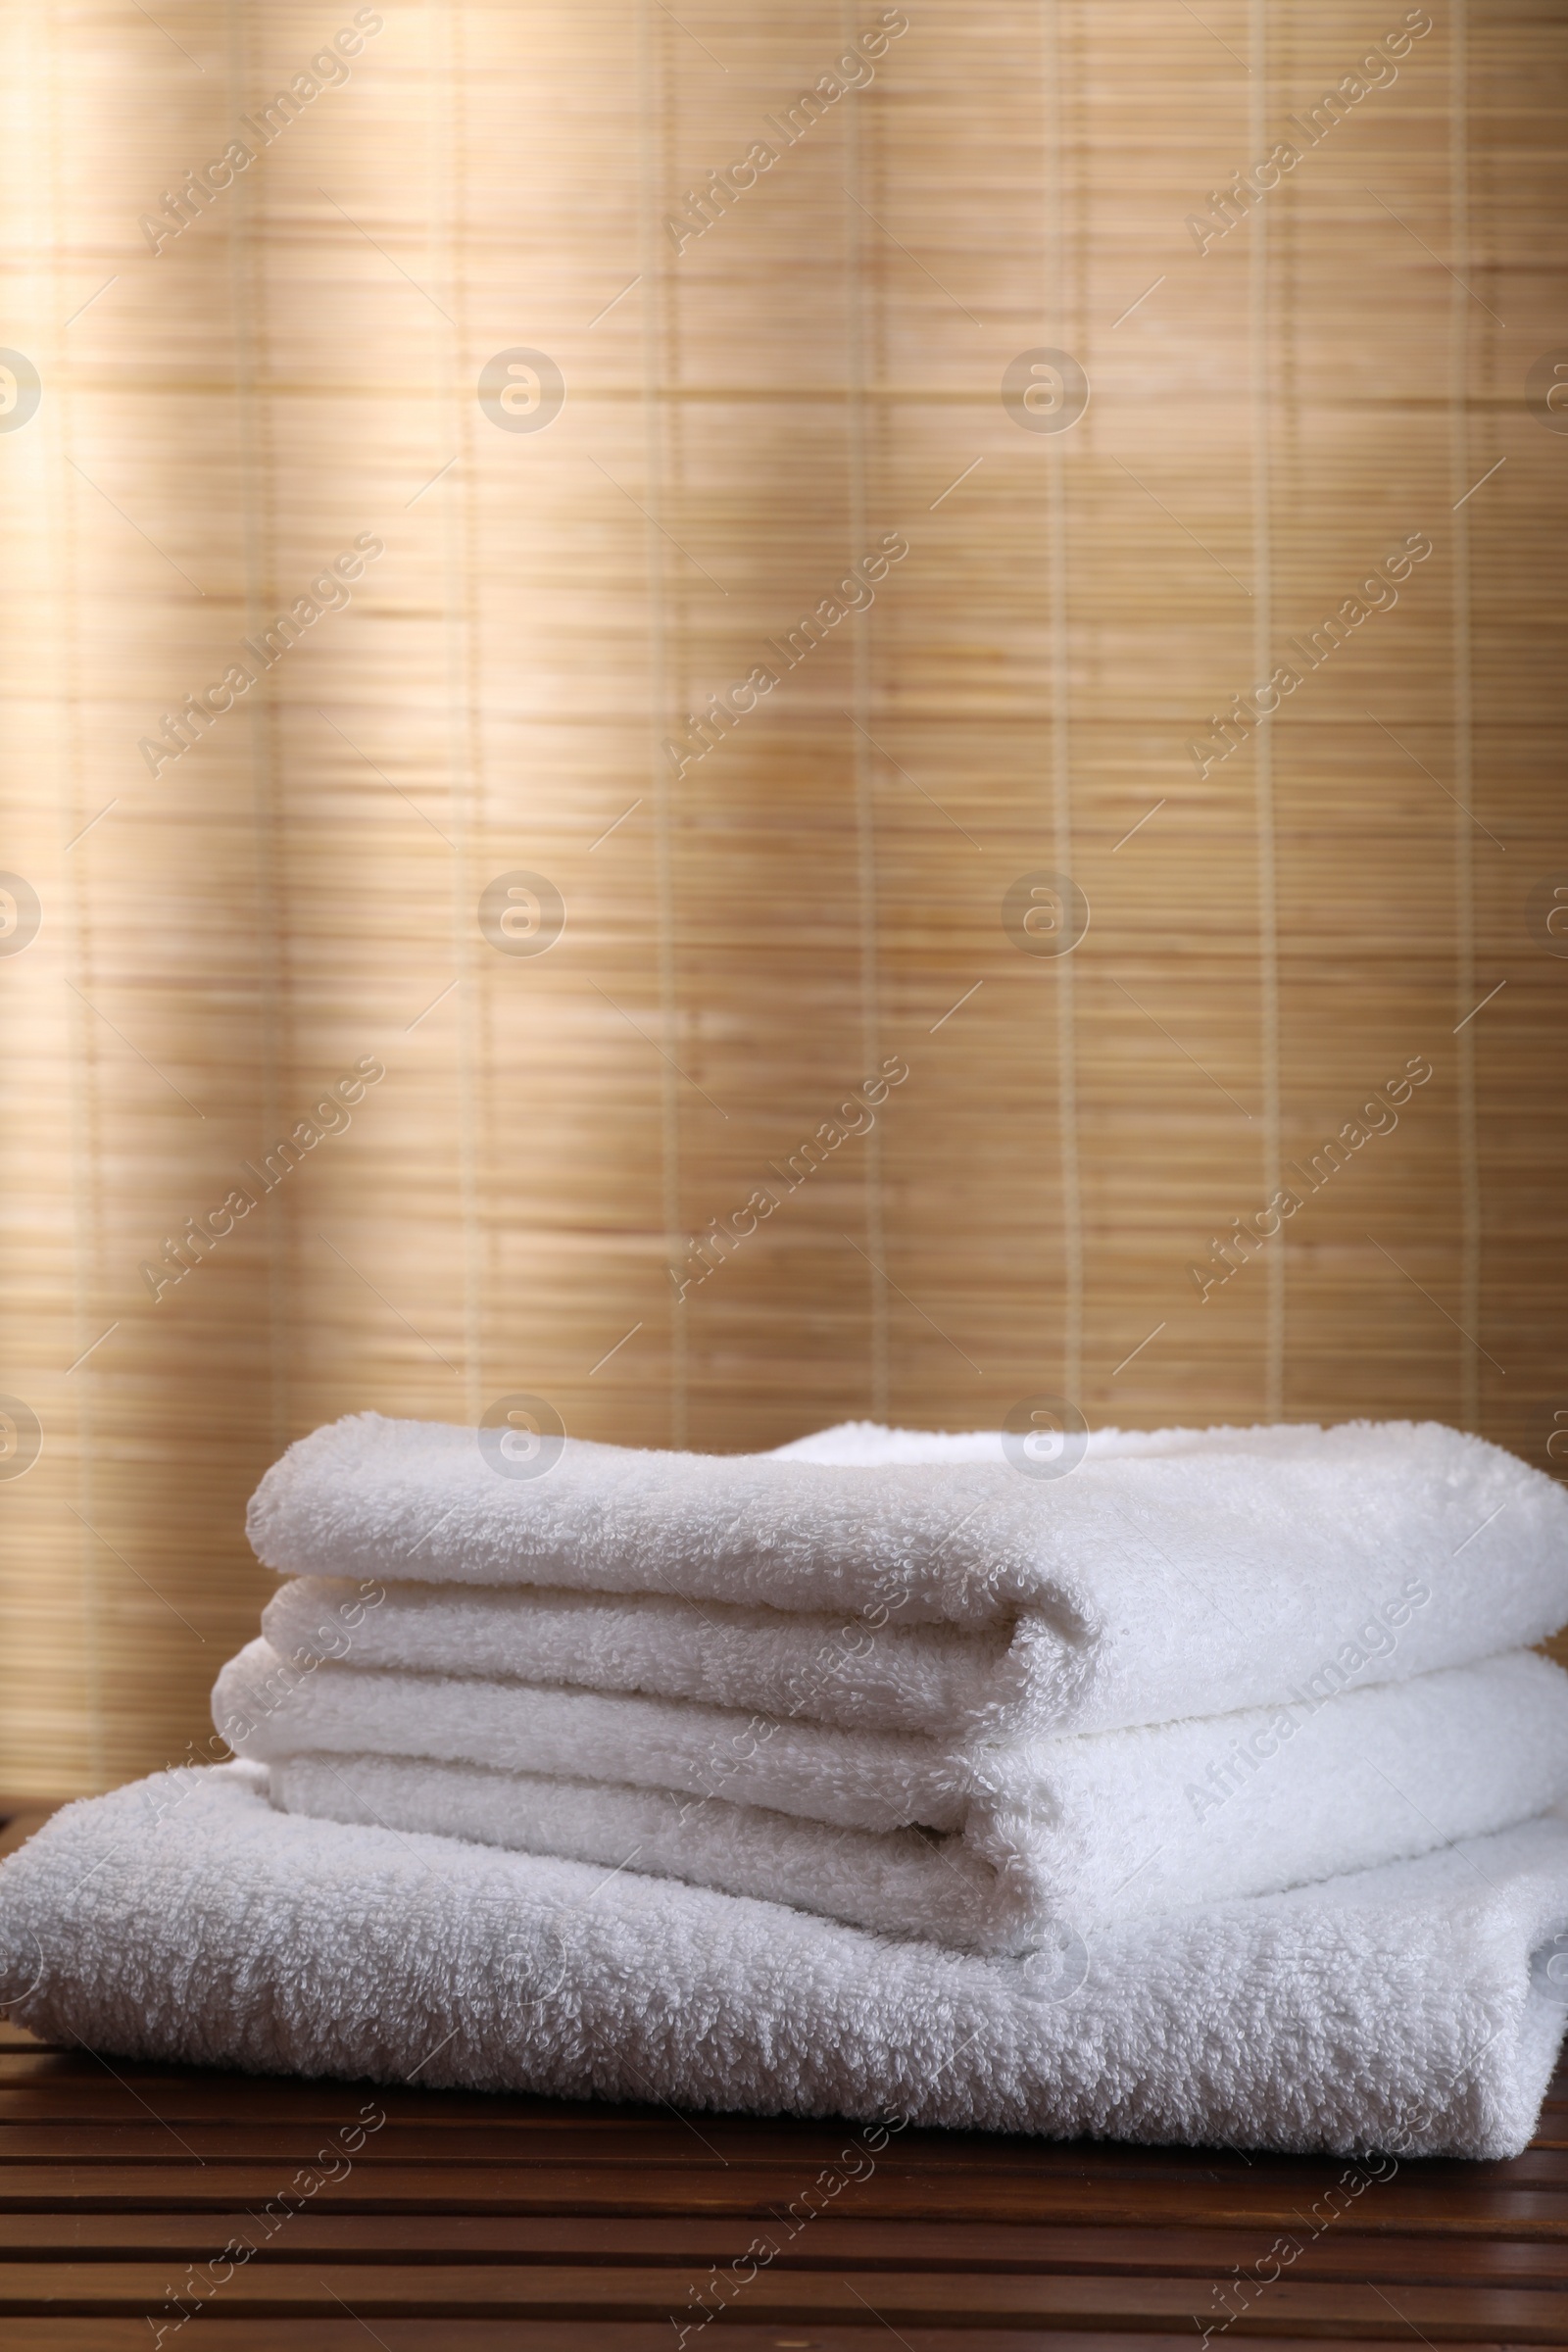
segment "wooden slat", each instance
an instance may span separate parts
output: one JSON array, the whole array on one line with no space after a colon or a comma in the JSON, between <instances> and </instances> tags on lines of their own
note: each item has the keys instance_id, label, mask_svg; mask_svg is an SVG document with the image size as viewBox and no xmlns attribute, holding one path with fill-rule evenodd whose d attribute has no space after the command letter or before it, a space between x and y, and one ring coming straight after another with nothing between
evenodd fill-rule
<instances>
[{"instance_id":1,"label":"wooden slat","mask_svg":"<svg viewBox=\"0 0 1568 2352\"><path fill-rule=\"evenodd\" d=\"M706 2166L613 2154L612 2133L598 2163L520 2162L469 2154L462 2147L356 2157L353 2177L384 2196L393 2182L466 2205L488 2203L527 2210L680 2211L689 2199L713 2210L748 2212L790 2201L819 2172L818 2158ZM1022 2220L1036 2218L1046 2202L1110 2184L1141 2201L1161 2192L1208 2202L1256 2196L1294 2202L1337 2180L1340 2169L1282 2168L1247 2180L1195 2170L1173 2183L1101 2154L1091 2163L953 2173L883 2165L858 2187L860 2205L901 2211L971 2213ZM208 2132L206 2151L188 2135L112 2134L106 2143L74 2130L52 2161L14 2162L0 2170L8 2196L22 2195L21 2180L51 2184L44 2193L64 2195L94 2172L105 2180L135 2177L162 2194L182 2194L194 2173L215 2183L231 2175L271 2182L318 2158L318 2142L270 2145L278 2136L259 2129L260 2149L246 2147L243 2126L235 2125L219 2150ZM1489 2167L1471 2185L1435 2173L1465 2203L1499 2185L1542 2188L1550 2206L1561 2212L1568 2183L1560 2159L1525 2154L1510 2168ZM1544 2162L1557 2168L1544 2183L1535 2169Z\"/></svg>"},{"instance_id":2,"label":"wooden slat","mask_svg":"<svg viewBox=\"0 0 1568 2352\"><path fill-rule=\"evenodd\" d=\"M381 2085L251 2080L245 2107L247 2145L310 2152L322 2136L351 2127L363 2116L377 2127L366 2141L365 2157L384 2161L393 2147L405 2153L416 2133L434 2150L461 2136L465 2156L559 2162L585 2161L603 2150L605 2118L614 2116L622 2152L634 2148L648 2163L687 2163L706 2152L714 2162L763 2162L778 2154L829 2162L860 2139L863 2127L847 2123L782 2123L693 2113L687 2120L656 2107L612 2107L450 2091L421 2092ZM224 2077L148 2068L79 2052L73 2060L20 2051L0 2060L0 2162L44 2152L71 2154L70 2132L178 2130L187 2136L200 2134L203 2154L222 2154L221 2128L233 2114ZM883 2160L910 2171L1079 2167L1081 2143L1038 2142L1019 2137L908 2130L890 2138ZM1226 2177L1292 2160L1218 2149L1126 2146L1120 2163L1156 2175L1201 2171ZM1547 2161L1568 2151L1562 2107L1547 2106L1534 2146ZM262 2144L254 2134L265 2126L276 2140Z\"/></svg>"},{"instance_id":3,"label":"wooden slat","mask_svg":"<svg viewBox=\"0 0 1568 2352\"><path fill-rule=\"evenodd\" d=\"M575 2169L549 2178L500 2171L477 2173L425 2164L356 2175L333 2204L342 2211L457 2215L758 2216L787 2212L811 2168L753 2173L737 2183L720 2174L671 2173L649 2184L636 2166L606 2164L589 2174ZM1102 2158L1095 2180L1059 2181L1021 2199L989 2193L985 2183L927 2184L894 2176L868 2184L855 2209L866 2219L1035 2223L1045 2218L1089 2226L1200 2227L1212 2221L1288 2230L1338 2176L1333 2170L1272 2189L1245 2184L1218 2189L1200 2180L1173 2188L1116 2177L1112 2160ZM208 2214L264 2205L283 2187L275 2167L137 2167L80 2164L67 2168L14 2168L0 2185L0 2206L13 2213L169 2211ZM1568 2203L1560 2194L1430 2185L1413 2170L1397 2206L1392 2184L1382 2208L1352 2207L1358 2230L1374 2236L1380 2227L1467 2236L1481 2243L1501 2235L1568 2239Z\"/></svg>"},{"instance_id":4,"label":"wooden slat","mask_svg":"<svg viewBox=\"0 0 1568 2352\"><path fill-rule=\"evenodd\" d=\"M467 2318L414 2319L378 2318L372 2334L387 2352L670 2352L675 2340L669 2325L621 2321L491 2321ZM911 2322L894 2331L909 2352L1193 2352L1200 2338L1191 2328L1115 2329L1000 2325L929 2328ZM863 2324L810 2323L809 2331L715 2323L691 2342L703 2352L772 2352L772 2346L797 2346L800 2352L891 2352L888 2323L868 2318ZM5 2322L5 2352L148 2352L153 2340L144 2322L96 2313L89 2318L41 2317ZM202 2317L198 2344L220 2352L281 2352L277 2321L236 2318L219 2311ZM365 2352L370 2337L360 2319L289 2319L285 2352ZM1400 2341L1324 2324L1305 2333L1273 2333L1266 2338L1272 2352L1322 2352L1324 2341ZM1458 2352L1511 2352L1511 2346L1494 2334L1445 2338Z\"/></svg>"},{"instance_id":5,"label":"wooden slat","mask_svg":"<svg viewBox=\"0 0 1568 2352\"><path fill-rule=\"evenodd\" d=\"M702 2311L694 2299L710 2281L707 2270L588 2265L344 2265L325 2262L240 2269L220 2287L219 2299L231 2314L327 2317L344 2305L368 2321L398 2316L572 2319L588 2316L658 2322ZM894 2271L867 2276L863 2286L827 2271L781 2272L769 2267L749 2279L734 2300L751 2328L857 2321L867 2308L890 2325L1201 2326L1219 2310L1209 2284L1179 2278L1011 2275L972 2269L960 2278ZM1435 2342L1492 2330L1516 2343L1562 2343L1568 2325L1568 2299L1560 2292L1478 2283L1432 2285L1401 2282L1396 2299L1366 2281L1325 2284L1284 2277L1269 2284L1230 2332L1260 2333L1331 2324L1377 2336L1422 2331ZM0 2265L0 2313L113 2311L127 2316L157 2308L170 2286L168 2264L73 2263Z\"/></svg>"},{"instance_id":6,"label":"wooden slat","mask_svg":"<svg viewBox=\"0 0 1568 2352\"><path fill-rule=\"evenodd\" d=\"M203 2263L234 2245L253 2246L254 2278L267 2266L314 2261L379 2267L387 2258L427 2268L500 2262L547 2265L571 2260L623 2269L724 2265L769 2247L769 2269L950 2274L1074 2273L1212 2279L1260 2261L1277 2238L1278 2220L1199 2228L1052 2227L840 2219L825 2213L802 2228L771 2218L532 2217L328 2212L315 2206L269 2222L239 2205L225 2212L52 2216L0 2214L0 2285L17 2262L73 2264L147 2259ZM1475 2249L1457 2233L1359 2232L1348 2215L1314 2241L1301 2242L1292 2278L1429 2285L1474 2278ZM1523 2236L1492 2239L1487 2254L1494 2283L1560 2288L1568 2278L1561 2242Z\"/></svg>"},{"instance_id":7,"label":"wooden slat","mask_svg":"<svg viewBox=\"0 0 1568 2352\"><path fill-rule=\"evenodd\" d=\"M467 2167L490 2165L574 2167L634 2161L650 2168L703 2169L705 2159L716 2171L828 2163L857 2144L848 2134L826 2147L811 2134L795 2147L780 2133L758 2149L701 2118L683 2141L675 2128L623 2129L612 2109L613 2134L596 2133L590 2122L576 2123L569 2134L540 2133L531 2123L387 2124L357 2152L356 2161L369 2167L423 2159ZM317 2153L333 2124L167 2119L154 2115L131 2121L30 2122L0 2128L0 2161L72 2163L85 2156L108 2155L138 2162L174 2161L180 2149L216 2163L269 2157L302 2163ZM876 2169L915 2180L928 2174L953 2182L974 2176L999 2185L1081 2173L1106 2160L1084 2156L1080 2143L1045 2143L1034 2153L1011 2143L990 2161L979 2151L958 2151L948 2165L937 2147L906 2155L898 2142ZM1260 2157L1248 2165L1224 2152L1130 2149L1117 2177L1193 2178L1228 2181L1263 2171L1308 2173L1311 2160ZM1568 2187L1568 2155L1534 2148L1510 2166L1509 2177ZM1479 2185L1499 2175L1500 2166L1468 2167ZM353 2109L338 2113L335 2128L347 2131L356 2123Z\"/></svg>"}]
</instances>

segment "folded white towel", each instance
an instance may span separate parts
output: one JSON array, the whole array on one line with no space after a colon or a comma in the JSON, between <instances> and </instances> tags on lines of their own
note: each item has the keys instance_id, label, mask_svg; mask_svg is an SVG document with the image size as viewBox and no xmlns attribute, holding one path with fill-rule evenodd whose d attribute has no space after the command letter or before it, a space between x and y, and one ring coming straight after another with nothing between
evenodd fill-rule
<instances>
[{"instance_id":1,"label":"folded white towel","mask_svg":"<svg viewBox=\"0 0 1568 2352\"><path fill-rule=\"evenodd\" d=\"M1038 1946L1050 1932L1028 1910L1022 1874L1010 1882L959 1840L906 1828L877 1834L833 1828L757 1806L686 1799L661 1788L540 1777L394 1755L291 1753L270 1763L270 1799L280 1810L330 1820L457 1838L507 1849L600 1864L783 1904L889 1934L925 1936L964 1950Z\"/></svg>"},{"instance_id":2,"label":"folded white towel","mask_svg":"<svg viewBox=\"0 0 1568 2352\"><path fill-rule=\"evenodd\" d=\"M1037 1478L1003 1458L842 1466L800 1458L643 1453L567 1439L520 1466L541 1475L500 1475L472 1430L362 1414L299 1441L265 1477L250 1507L250 1536L261 1559L282 1572L464 1586L523 1586L725 1603L802 1617L800 1670L831 1711L834 1668L821 1660L820 1616L847 1611L850 1641L868 1630L882 1648L882 1720L942 1734L1108 1729L1274 1701L1312 1680L1394 1680L1537 1641L1568 1617L1568 1500L1552 1481L1485 1442L1430 1423L1093 1436L1085 1459L1068 1476ZM925 1648L902 1649L886 1633L923 1626L980 1633L989 1646L977 1677L942 1683ZM761 1684L776 1690L777 1660L760 1669Z\"/></svg>"},{"instance_id":3,"label":"folded white towel","mask_svg":"<svg viewBox=\"0 0 1568 2352\"><path fill-rule=\"evenodd\" d=\"M576 1592L546 1588L443 1586L302 1576L285 1580L263 1612L263 1632L279 1653L301 1661L345 1658L354 1664L640 1692L864 1731L940 1732L986 1724L1012 1632L1006 1627L968 1629L950 1624L877 1627L832 1615L631 1593ZM1379 1629L1387 1655L1396 1636L1385 1625Z\"/></svg>"},{"instance_id":4,"label":"folded white towel","mask_svg":"<svg viewBox=\"0 0 1568 2352\"><path fill-rule=\"evenodd\" d=\"M1528 2142L1553 2062L1565 2011L1540 1955L1568 1925L1568 1824L1547 1820L1424 1859L1304 1890L1115 1929L1051 1962L966 1958L919 1942L892 1943L777 1906L443 1839L304 1820L271 1809L245 1765L170 1773L67 1808L0 1869L0 1985L34 2032L130 2058L344 2078L867 2119L862 2145L877 2150L906 2124L1305 2150L1507 2158Z\"/></svg>"},{"instance_id":5,"label":"folded white towel","mask_svg":"<svg viewBox=\"0 0 1568 2352\"><path fill-rule=\"evenodd\" d=\"M1079 1931L1137 1914L1285 1887L1401 1857L1527 1819L1568 1791L1568 1675L1529 1652L1299 1705L998 1747L780 1723L665 1700L326 1665L294 1670L264 1640L224 1666L214 1694L214 1723L242 1756L280 1762L279 1800L294 1809L424 1830L678 1877L739 1894L765 1892L828 1916L983 1950L1028 1949L1065 1921Z\"/></svg>"}]
</instances>

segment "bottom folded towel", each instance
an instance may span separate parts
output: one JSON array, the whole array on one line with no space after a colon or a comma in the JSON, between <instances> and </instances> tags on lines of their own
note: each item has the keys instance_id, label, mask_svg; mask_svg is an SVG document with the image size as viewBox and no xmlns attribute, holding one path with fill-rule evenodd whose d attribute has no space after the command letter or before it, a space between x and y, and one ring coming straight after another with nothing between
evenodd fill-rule
<instances>
[{"instance_id":1,"label":"bottom folded towel","mask_svg":"<svg viewBox=\"0 0 1568 2352\"><path fill-rule=\"evenodd\" d=\"M1295 1890L1120 1926L1029 1958L987 1959L878 1937L776 1905L429 1836L327 1823L274 1811L261 1767L241 1764L171 1772L67 1808L0 1869L0 1994L31 2029L130 2057L305 2074L1009 2131L1338 2152L1508 2157L1528 2142L1565 2023L1559 1951L1548 1970L1544 1949L1568 1929L1568 1822L1553 1816L1412 1861Z\"/></svg>"}]
</instances>

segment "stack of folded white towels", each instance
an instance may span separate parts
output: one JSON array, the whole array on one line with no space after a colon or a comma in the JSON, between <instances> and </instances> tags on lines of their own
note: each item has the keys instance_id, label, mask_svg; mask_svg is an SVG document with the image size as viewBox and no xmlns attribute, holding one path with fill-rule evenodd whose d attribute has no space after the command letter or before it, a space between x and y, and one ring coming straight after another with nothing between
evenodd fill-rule
<instances>
[{"instance_id":1,"label":"stack of folded white towels","mask_svg":"<svg viewBox=\"0 0 1568 2352\"><path fill-rule=\"evenodd\" d=\"M983 1954L1053 1953L1136 1918L1307 1886L1533 1820L1568 1792L1568 1677L1530 1647L1568 1617L1568 1507L1554 1484L1494 1446L1431 1423L1096 1435L1069 1476L1038 1477L994 1435L939 1438L855 1425L760 1456L645 1453L577 1441L516 1466L463 1429L364 1414L299 1442L261 1483L249 1521L259 1557L286 1576L254 1642L220 1676L214 1721L241 1757L264 1760L277 1809L629 1870Z\"/></svg>"}]
</instances>

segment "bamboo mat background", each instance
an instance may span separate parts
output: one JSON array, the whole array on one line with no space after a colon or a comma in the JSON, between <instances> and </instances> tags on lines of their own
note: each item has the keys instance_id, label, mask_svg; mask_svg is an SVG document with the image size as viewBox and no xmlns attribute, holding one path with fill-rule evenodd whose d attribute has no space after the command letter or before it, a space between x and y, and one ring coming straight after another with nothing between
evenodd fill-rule
<instances>
[{"instance_id":1,"label":"bamboo mat background","mask_svg":"<svg viewBox=\"0 0 1568 2352\"><path fill-rule=\"evenodd\" d=\"M1547 6L1451 8L1311 146L1289 124L1407 20L1403 8L1298 0L925 0L900 11L643 0L320 7L23 1L0 23L2 342L39 371L38 413L2 431L5 865L37 894L37 937L3 956L4 1375L14 1438L0 1490L0 1781L19 1791L89 1789L181 1757L267 1590L241 1533L247 1492L289 1438L354 1408L469 1420L518 1392L545 1399L572 1432L638 1444L760 1447L846 1415L973 1427L1054 1395L1097 1424L1427 1414L1482 1430L1543 1464L1568 1407L1561 1372L1564 985L1542 906L1568 860L1561 784L1564 465L1540 387L1562 342L1564 20ZM1189 749L1412 533L1433 551L1261 726L1201 776ZM177 760L139 751L363 536L385 550ZM364 1059L386 1073L177 1284L164 1254ZM1020 954L1003 921L1008 888L1041 871L1072 876L1091 920L1070 956ZM521 871L559 892L565 929L546 954L504 953L480 927L480 894ZM1023 429L1003 372L1041 349L1072 355L1091 398L1067 430ZM481 368L521 350L559 369L565 403L542 430L475 395ZM1413 1060L1432 1074L1315 1192L1291 1173ZM891 533L908 549L792 669L774 647ZM908 1072L793 1192L772 1176L885 1060ZM1190 1270L1286 1184L1302 1207L1203 1298ZM171 236L140 223L236 138L255 158ZM1300 164L1219 238L1210 195L1293 138ZM780 1205L676 1298L698 1236L768 1184ZM688 199L762 140L777 158L692 235ZM762 663L779 682L707 747L691 721ZM359 22L346 72L312 61Z\"/></svg>"}]
</instances>

